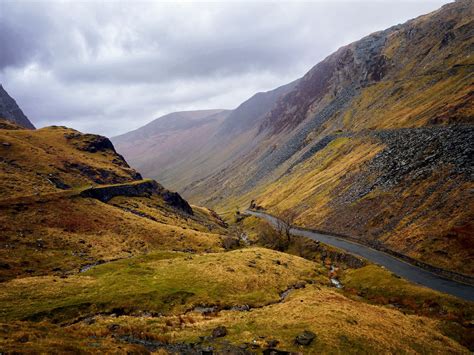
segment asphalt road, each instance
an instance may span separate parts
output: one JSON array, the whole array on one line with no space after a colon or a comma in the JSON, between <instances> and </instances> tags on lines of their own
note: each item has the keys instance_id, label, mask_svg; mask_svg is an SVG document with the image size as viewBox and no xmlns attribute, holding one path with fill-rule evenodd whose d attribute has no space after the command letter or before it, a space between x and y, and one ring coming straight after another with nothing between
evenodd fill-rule
<instances>
[{"instance_id":1,"label":"asphalt road","mask_svg":"<svg viewBox=\"0 0 474 355\"><path fill-rule=\"evenodd\" d=\"M364 258L379 265L383 266L395 274L417 284L470 301L474 301L474 286L458 282L444 278L424 269L406 262L386 253L371 248L367 246L350 241L334 236L296 228L291 228L291 234L294 235L307 237L341 249ZM276 218L264 213L252 211L246 211L246 213L265 219L275 225L277 220Z\"/></svg>"}]
</instances>

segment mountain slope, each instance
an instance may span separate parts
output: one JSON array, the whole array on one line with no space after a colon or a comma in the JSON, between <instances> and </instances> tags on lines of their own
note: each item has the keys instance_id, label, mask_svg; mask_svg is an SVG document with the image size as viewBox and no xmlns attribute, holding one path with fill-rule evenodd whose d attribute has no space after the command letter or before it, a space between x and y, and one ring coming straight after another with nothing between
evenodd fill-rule
<instances>
[{"instance_id":1,"label":"mountain slope","mask_svg":"<svg viewBox=\"0 0 474 355\"><path fill-rule=\"evenodd\" d=\"M296 81L271 91L256 94L233 110L214 110L183 112L173 113L157 119L143 127L112 139L118 151L127 156L128 161L148 177L155 178L174 189L183 190L185 186L205 178L212 173L218 171L228 165L236 158L252 149L257 129L266 113L271 109L277 100L288 92L296 85Z\"/></svg>"},{"instance_id":2,"label":"mountain slope","mask_svg":"<svg viewBox=\"0 0 474 355\"><path fill-rule=\"evenodd\" d=\"M306 226L349 235L375 247L382 245L429 263L463 273L473 274L472 212L474 208L474 198L467 192L473 187L473 66L473 1L460 0L444 6L440 10L376 33L341 48L318 64L261 112L251 129L244 129L232 139L219 140L219 134L208 139L219 144L210 145L211 149L197 149L200 159L192 159L195 165L204 166L208 174L195 176L192 182L183 187L183 182L176 187L190 200L226 211L237 206L246 207L252 199L271 212L293 210L298 214L297 223ZM249 121L232 113L232 126L226 119L221 132L239 132L239 121L246 128ZM179 178L170 170L168 179ZM210 169L208 161L219 161Z\"/></svg>"},{"instance_id":3,"label":"mountain slope","mask_svg":"<svg viewBox=\"0 0 474 355\"><path fill-rule=\"evenodd\" d=\"M0 118L6 119L16 124L25 128L32 129L36 129L18 106L15 100L8 95L8 94L0 83Z\"/></svg>"},{"instance_id":4,"label":"mountain slope","mask_svg":"<svg viewBox=\"0 0 474 355\"><path fill-rule=\"evenodd\" d=\"M0 125L0 350L7 353L235 353L272 352L337 353L468 353L473 351L472 323L474 304L410 283L373 264L311 240L284 237L288 253L260 247L280 240L282 235L255 217L239 216L239 222L229 228L211 211L188 203L153 180L145 179L127 164L107 138L83 133L61 126L29 131L4 120ZM198 146L181 163L192 168L185 177L175 176L181 185L195 176L203 176L186 190L197 199L225 208L248 205L251 197L270 211L293 210L298 213L298 223L354 232L362 240L409 248L441 265L447 261L408 238L414 236L434 244L452 242L444 248L449 255L467 255L465 266L456 259L450 260L455 270L469 271L470 238L461 250L459 234L473 235L468 227L456 227L469 219L471 198L463 194L472 187L472 134L469 103L464 99L470 67L457 66L449 80L442 71L434 82L432 73L396 80L396 71L360 79L361 72L372 73L370 60L352 67L349 51L346 60L331 70L324 66L281 92L258 95L240 107L246 115L241 128L222 116L212 128L216 134L207 143L192 136L193 129L184 129ZM466 8L462 1L426 18L424 37L446 19L453 20L454 37L459 38ZM390 102L373 98L388 93L398 84L407 86L396 98L408 117L400 122ZM168 125L158 122L162 130L185 137L179 121L169 120ZM457 58L466 50L463 37L448 49ZM360 48L359 61L373 40L369 38L349 48ZM454 225L455 237L438 235ZM447 117L431 122L429 118L445 112ZM425 113L422 105L435 108L435 112ZM147 139L147 131L139 132L139 139ZM294 116L300 106L308 108ZM179 155L173 143L168 147Z\"/></svg>"},{"instance_id":5,"label":"mountain slope","mask_svg":"<svg viewBox=\"0 0 474 355\"><path fill-rule=\"evenodd\" d=\"M474 254L472 217L474 198L467 192L473 187L473 69L472 54L473 4L469 1L458 1L435 12L375 34L340 49L312 69L291 92L278 101L259 129L261 143L252 154L240 157L233 166L187 188L183 193L193 200L223 209L236 205L245 206L251 199L273 212L291 209L298 213L297 222L303 225L348 235L375 246L380 244L427 262L472 275Z\"/></svg>"},{"instance_id":6,"label":"mountain slope","mask_svg":"<svg viewBox=\"0 0 474 355\"><path fill-rule=\"evenodd\" d=\"M127 159L146 176L158 179L176 189L176 182L187 176L185 169L189 166L189 157L194 154L196 150L206 145L209 137L214 135L219 126L229 113L227 110L203 110L197 111L177 112L163 116L134 131L112 138L114 143L119 151L127 153Z\"/></svg>"},{"instance_id":7,"label":"mountain slope","mask_svg":"<svg viewBox=\"0 0 474 355\"><path fill-rule=\"evenodd\" d=\"M316 252L311 260L255 246L227 252L223 248L232 233L212 211L195 206L191 207L180 196L165 189L154 180L145 180L118 155L110 141L104 137L82 133L65 127L49 127L36 130L25 130L11 123L0 122L1 161L0 224L1 228L0 263L0 349L9 352L120 352L148 353L152 351L206 351L211 347L219 352L237 352L252 343L252 349L278 346L291 351L302 350L294 341L305 330L315 332L319 338L303 348L309 352L332 351L346 352L356 346L378 352L388 346L395 352L414 350L467 352L469 338L462 325L473 314L472 305L456 298L398 281L400 292L407 292L412 304L439 304L447 311L440 315L416 306L413 316L380 304L370 305L368 300L330 287L333 267L326 255ZM347 274L353 290L359 289L358 273ZM290 315L275 328L273 320L283 313ZM385 292L376 281L370 292ZM377 275L383 270L373 265L370 273ZM439 329L439 324L447 327L448 322L458 328ZM214 336L217 328L225 338Z\"/></svg>"}]
</instances>

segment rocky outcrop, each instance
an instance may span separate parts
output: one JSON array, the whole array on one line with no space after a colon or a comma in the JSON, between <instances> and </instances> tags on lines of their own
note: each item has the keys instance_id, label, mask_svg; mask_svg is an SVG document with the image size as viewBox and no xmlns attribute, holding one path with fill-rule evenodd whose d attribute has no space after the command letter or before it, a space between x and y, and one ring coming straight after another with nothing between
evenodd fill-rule
<instances>
[{"instance_id":1,"label":"rocky outcrop","mask_svg":"<svg viewBox=\"0 0 474 355\"><path fill-rule=\"evenodd\" d=\"M33 125L19 107L16 102L5 90L1 84L0 86L0 117L13 122L16 124L28 129L35 129L34 125Z\"/></svg>"},{"instance_id":2,"label":"rocky outcrop","mask_svg":"<svg viewBox=\"0 0 474 355\"><path fill-rule=\"evenodd\" d=\"M66 161L64 164L64 168L69 172L73 172L79 175L81 175L91 180L97 184L115 184L124 183L131 180L141 180L142 178L140 174L134 170L130 168L125 167L122 170L127 172L128 174L124 176L119 175L113 171L108 169L93 167L89 165L77 162L70 162Z\"/></svg>"},{"instance_id":3,"label":"rocky outcrop","mask_svg":"<svg viewBox=\"0 0 474 355\"><path fill-rule=\"evenodd\" d=\"M106 203L117 196L136 197L150 197L155 194L161 196L165 202L167 204L172 207L188 214L192 215L193 211L191 207L178 193L167 190L154 180L144 180L142 181L97 187L93 187L82 191L80 195L83 197L94 198Z\"/></svg>"},{"instance_id":4,"label":"rocky outcrop","mask_svg":"<svg viewBox=\"0 0 474 355\"><path fill-rule=\"evenodd\" d=\"M162 189L160 193L164 200L167 204L185 212L188 214L192 215L193 211L188 202L181 197L177 192L172 192L168 190L164 189Z\"/></svg>"},{"instance_id":5,"label":"rocky outcrop","mask_svg":"<svg viewBox=\"0 0 474 355\"><path fill-rule=\"evenodd\" d=\"M65 138L72 142L72 143L77 149L91 153L102 152L109 150L115 153L117 153L111 141L106 137L98 135L92 134L83 134L79 132L73 132L71 133L65 134Z\"/></svg>"},{"instance_id":6,"label":"rocky outcrop","mask_svg":"<svg viewBox=\"0 0 474 355\"><path fill-rule=\"evenodd\" d=\"M128 183L98 187L89 188L80 193L82 197L88 197L97 199L103 202L107 202L113 198L118 196L137 197L150 197L154 193L163 188L156 182L152 180L145 180L141 182L132 183Z\"/></svg>"},{"instance_id":7,"label":"rocky outcrop","mask_svg":"<svg viewBox=\"0 0 474 355\"><path fill-rule=\"evenodd\" d=\"M365 132L352 137L364 137L368 140L375 140L383 143L386 147L367 163L359 173L357 178L345 192L338 195L333 201L333 205L344 203L352 203L366 195L377 188L388 190L400 184L407 185L422 181L438 171L447 170L450 178L459 177L465 181L474 181L474 148L472 144L474 140L474 127L467 125L447 127L427 127L410 129L384 130L373 132Z\"/></svg>"}]
</instances>

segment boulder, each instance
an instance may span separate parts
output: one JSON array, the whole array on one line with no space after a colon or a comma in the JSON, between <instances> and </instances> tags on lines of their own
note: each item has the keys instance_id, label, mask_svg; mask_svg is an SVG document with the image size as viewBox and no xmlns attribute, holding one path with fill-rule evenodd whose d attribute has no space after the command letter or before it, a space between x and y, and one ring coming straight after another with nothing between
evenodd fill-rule
<instances>
[{"instance_id":1,"label":"boulder","mask_svg":"<svg viewBox=\"0 0 474 355\"><path fill-rule=\"evenodd\" d=\"M212 337L214 338L223 337L227 335L227 330L225 326L217 326L212 332Z\"/></svg>"},{"instance_id":2,"label":"boulder","mask_svg":"<svg viewBox=\"0 0 474 355\"><path fill-rule=\"evenodd\" d=\"M269 339L271 340L267 340L267 344L266 344L268 348L275 348L279 343L279 341L275 339Z\"/></svg>"},{"instance_id":3,"label":"boulder","mask_svg":"<svg viewBox=\"0 0 474 355\"><path fill-rule=\"evenodd\" d=\"M316 338L316 334L314 332L307 330L296 336L295 341L296 344L305 346L310 345L315 338Z\"/></svg>"}]
</instances>

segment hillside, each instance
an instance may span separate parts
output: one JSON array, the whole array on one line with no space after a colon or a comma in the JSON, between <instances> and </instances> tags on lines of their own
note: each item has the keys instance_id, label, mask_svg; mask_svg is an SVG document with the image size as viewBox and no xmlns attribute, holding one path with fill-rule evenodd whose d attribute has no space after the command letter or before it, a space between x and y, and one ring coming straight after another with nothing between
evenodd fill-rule
<instances>
[{"instance_id":1,"label":"hillside","mask_svg":"<svg viewBox=\"0 0 474 355\"><path fill-rule=\"evenodd\" d=\"M474 257L472 240L474 200L468 192L473 187L473 83L472 38L474 6L471 1L460 0L444 6L439 10L371 35L339 49L314 67L286 93L278 98L255 123L254 127L228 143L236 154L223 166L208 170L208 175L185 186L175 186L191 201L226 211L237 207L246 208L252 199L274 214L293 209L298 215L296 222L301 225L358 238L362 242L376 247L381 245L429 263L473 276ZM221 156L223 148L212 151L202 151L208 161ZM234 116L234 126L241 121L246 128L248 120Z\"/></svg>"},{"instance_id":2,"label":"hillside","mask_svg":"<svg viewBox=\"0 0 474 355\"><path fill-rule=\"evenodd\" d=\"M34 125L30 121L19 107L16 102L6 91L0 83L0 119L5 119L25 128L31 129L35 129Z\"/></svg>"},{"instance_id":3,"label":"hillside","mask_svg":"<svg viewBox=\"0 0 474 355\"><path fill-rule=\"evenodd\" d=\"M178 194L170 192L154 181L142 180L140 174L130 168L123 158L117 154L111 142L105 137L82 133L63 127L49 127L36 130L16 129L0 129L1 154L0 163L0 201L2 237L0 279L5 280L14 277L51 274L59 275L79 272L80 267L157 250L219 250L221 246L222 223L204 209L197 207L193 209Z\"/></svg>"},{"instance_id":4,"label":"hillside","mask_svg":"<svg viewBox=\"0 0 474 355\"><path fill-rule=\"evenodd\" d=\"M180 112L170 114L157 119L136 130L111 139L119 152L126 155L129 162L146 176L157 179L173 189L180 190L192 183L206 178L213 172L224 168L241 155L251 151L255 143L252 138L265 115L280 97L292 89L297 84L294 82L271 91L256 94L233 110L215 110Z\"/></svg>"},{"instance_id":5,"label":"hillside","mask_svg":"<svg viewBox=\"0 0 474 355\"><path fill-rule=\"evenodd\" d=\"M153 351L198 353L208 351L240 353L257 353L267 349L313 352L329 351L356 352L363 349L378 352L388 348L395 352L429 351L466 353L473 346L468 327L474 311L471 303L409 283L380 268L346 254L304 241L291 241L308 243L300 257L292 248L285 252L262 248L261 235L275 236L272 228L250 217L230 228L211 210L189 204L176 193L169 191L153 180L145 179L127 164L107 138L57 126L28 131L7 121L1 121L0 214L2 241L0 248L0 352L43 352L52 353L79 352L148 353ZM336 276L350 286L342 290L332 286ZM372 285L369 294L365 288L369 272ZM394 285L389 289L384 285L388 279Z\"/></svg>"},{"instance_id":6,"label":"hillside","mask_svg":"<svg viewBox=\"0 0 474 355\"><path fill-rule=\"evenodd\" d=\"M175 189L178 184L187 184L194 181L187 170L193 162L192 156L208 142L209 137L213 136L219 126L229 113L227 110L205 110L197 111L178 112L163 116L134 131L112 138L114 144L120 152L127 152L127 158L135 168L139 169L146 177L153 177Z\"/></svg>"}]
</instances>

